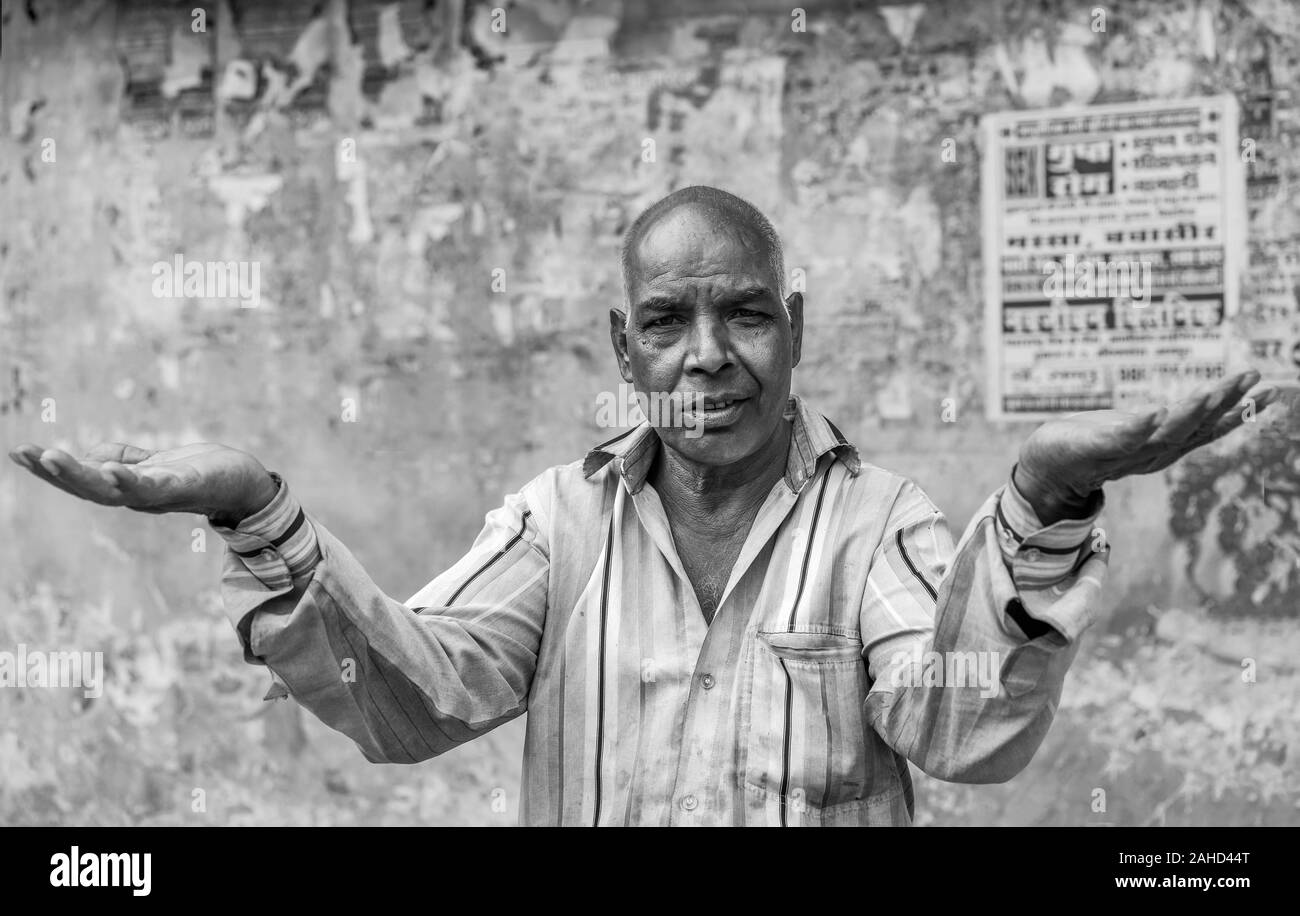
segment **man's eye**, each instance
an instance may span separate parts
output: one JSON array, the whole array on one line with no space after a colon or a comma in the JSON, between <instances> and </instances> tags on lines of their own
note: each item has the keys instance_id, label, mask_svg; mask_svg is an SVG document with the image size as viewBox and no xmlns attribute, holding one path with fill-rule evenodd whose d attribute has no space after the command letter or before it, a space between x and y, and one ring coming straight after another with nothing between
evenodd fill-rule
<instances>
[{"instance_id":1,"label":"man's eye","mask_svg":"<svg viewBox=\"0 0 1300 916\"><path fill-rule=\"evenodd\" d=\"M644 326L647 327L663 327L669 324L680 320L680 316L672 315L666 315L661 317L647 321Z\"/></svg>"},{"instance_id":2,"label":"man's eye","mask_svg":"<svg viewBox=\"0 0 1300 916\"><path fill-rule=\"evenodd\" d=\"M767 320L770 316L763 312L747 309L737 309L732 312L733 317L737 317L748 320Z\"/></svg>"}]
</instances>

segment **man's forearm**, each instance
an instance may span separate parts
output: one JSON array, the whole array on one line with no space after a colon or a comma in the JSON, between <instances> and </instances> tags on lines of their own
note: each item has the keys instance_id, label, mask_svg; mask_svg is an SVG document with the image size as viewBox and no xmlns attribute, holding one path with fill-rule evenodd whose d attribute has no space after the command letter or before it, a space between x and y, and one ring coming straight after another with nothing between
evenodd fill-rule
<instances>
[{"instance_id":1,"label":"man's forearm","mask_svg":"<svg viewBox=\"0 0 1300 916\"><path fill-rule=\"evenodd\" d=\"M494 619L485 622L478 610L452 606L423 614L383 593L343 544L305 514L281 480L276 494L268 504L232 529L212 525L229 545L223 566L222 599L243 644L246 661L269 667L281 688L326 724L350 736L371 761L411 763L440 754L520 714L525 708L545 606L545 560L537 550L518 551L512 563L495 564L491 576L482 577L486 600L498 590L512 600ZM513 508L492 523L503 531L516 530L521 521ZM471 561L497 548L489 542L471 554Z\"/></svg>"},{"instance_id":2,"label":"man's forearm","mask_svg":"<svg viewBox=\"0 0 1300 916\"><path fill-rule=\"evenodd\" d=\"M950 560L918 571L939 581L930 632L904 631L871 647L870 660L874 682L865 710L869 722L887 743L930 775L956 782L998 782L1011 778L1027 764L1048 730L1080 634L1088 627L1105 570L1106 555L1091 553L1089 534L1100 500L1088 518L1045 525L1013 483L983 505ZM901 529L893 539L914 564L925 554L931 526L923 521ZM883 577L875 593L885 614L899 611L903 595L890 592Z\"/></svg>"}]
</instances>

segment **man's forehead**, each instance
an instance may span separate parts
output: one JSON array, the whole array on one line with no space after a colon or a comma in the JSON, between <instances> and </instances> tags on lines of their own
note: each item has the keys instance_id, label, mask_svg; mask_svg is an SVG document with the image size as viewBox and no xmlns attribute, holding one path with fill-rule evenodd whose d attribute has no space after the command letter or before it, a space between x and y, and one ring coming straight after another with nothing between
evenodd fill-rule
<instances>
[{"instance_id":1,"label":"man's forehead","mask_svg":"<svg viewBox=\"0 0 1300 916\"><path fill-rule=\"evenodd\" d=\"M720 277L691 277L671 279L637 285L632 292L632 308L653 311L674 311L700 303L730 304L759 301L777 295L769 283L759 276L738 276L729 275Z\"/></svg>"},{"instance_id":2,"label":"man's forehead","mask_svg":"<svg viewBox=\"0 0 1300 916\"><path fill-rule=\"evenodd\" d=\"M762 234L753 227L748 226L738 217L723 213L709 213L687 208L681 208L663 216L644 232L633 251L633 282L659 284L679 281L720 279L744 274L749 282L767 282L765 275L769 268L770 254Z\"/></svg>"}]
</instances>

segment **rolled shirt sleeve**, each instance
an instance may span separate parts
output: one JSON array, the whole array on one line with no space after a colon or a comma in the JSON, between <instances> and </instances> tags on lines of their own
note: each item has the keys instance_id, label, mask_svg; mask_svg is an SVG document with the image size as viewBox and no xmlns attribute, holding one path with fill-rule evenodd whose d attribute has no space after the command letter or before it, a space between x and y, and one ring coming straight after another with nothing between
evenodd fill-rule
<instances>
[{"instance_id":1,"label":"rolled shirt sleeve","mask_svg":"<svg viewBox=\"0 0 1300 916\"><path fill-rule=\"evenodd\" d=\"M314 528L280 476L271 472L278 485L277 493L267 505L256 513L245 518L232 528L210 521L210 525L254 577L267 586L288 584L293 578L309 573L321 557Z\"/></svg>"},{"instance_id":2,"label":"rolled shirt sleeve","mask_svg":"<svg viewBox=\"0 0 1300 916\"><path fill-rule=\"evenodd\" d=\"M960 782L983 783L1009 780L1028 763L1050 726L1069 665L1077 652L1079 636L1091 623L1106 571L1109 550L1095 525L1105 502L1099 490L1092 497L1087 518L1062 520L1046 527L1010 481L983 503L954 549L947 520L918 487L908 481L902 488L872 562L862 606L864 649L872 682L864 712L872 728L896 751L933 777Z\"/></svg>"}]
</instances>

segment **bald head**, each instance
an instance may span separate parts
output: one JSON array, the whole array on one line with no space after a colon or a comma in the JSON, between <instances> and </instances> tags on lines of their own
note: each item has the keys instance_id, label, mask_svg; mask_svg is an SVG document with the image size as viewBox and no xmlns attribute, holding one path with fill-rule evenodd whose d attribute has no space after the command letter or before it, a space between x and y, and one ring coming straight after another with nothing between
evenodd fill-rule
<instances>
[{"instance_id":1,"label":"bald head","mask_svg":"<svg viewBox=\"0 0 1300 916\"><path fill-rule=\"evenodd\" d=\"M653 236L664 235L686 238L703 233L721 233L731 243L758 257L768 268L773 289L783 300L785 293L783 254L780 241L772 225L762 213L750 203L728 192L710 186L690 186L673 192L652 205L639 215L625 234L621 256L625 292L630 288L632 278L639 265L642 245Z\"/></svg>"}]
</instances>

